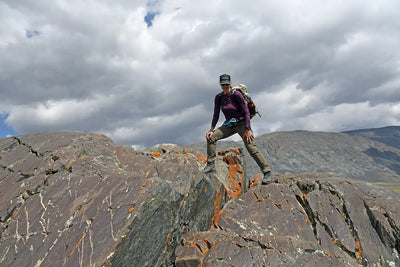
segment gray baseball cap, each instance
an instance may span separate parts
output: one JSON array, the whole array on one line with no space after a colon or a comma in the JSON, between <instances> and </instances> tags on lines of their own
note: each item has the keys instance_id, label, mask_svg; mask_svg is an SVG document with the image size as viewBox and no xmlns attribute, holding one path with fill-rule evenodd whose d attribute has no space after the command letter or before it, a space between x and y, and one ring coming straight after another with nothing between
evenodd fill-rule
<instances>
[{"instance_id":1,"label":"gray baseball cap","mask_svg":"<svg viewBox=\"0 0 400 267\"><path fill-rule=\"evenodd\" d=\"M226 74L222 74L222 76L221 74L219 78L220 80L220 85L224 85L229 84L230 86L231 82L231 78L230 75Z\"/></svg>"}]
</instances>

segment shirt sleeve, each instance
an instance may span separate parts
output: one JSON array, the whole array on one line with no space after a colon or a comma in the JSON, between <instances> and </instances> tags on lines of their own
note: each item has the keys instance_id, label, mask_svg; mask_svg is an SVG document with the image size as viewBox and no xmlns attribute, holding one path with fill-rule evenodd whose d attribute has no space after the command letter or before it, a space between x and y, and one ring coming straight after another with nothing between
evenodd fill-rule
<instances>
[{"instance_id":1,"label":"shirt sleeve","mask_svg":"<svg viewBox=\"0 0 400 267\"><path fill-rule=\"evenodd\" d=\"M250 121L250 113L247 105L241 92L235 91L234 96L235 100L239 107L241 111L244 116L245 120L245 127L250 129L251 128Z\"/></svg>"},{"instance_id":2,"label":"shirt sleeve","mask_svg":"<svg viewBox=\"0 0 400 267\"><path fill-rule=\"evenodd\" d=\"M220 98L221 100L220 94L218 94L215 96L214 105L214 110L213 117L211 125L214 129L219 119L220 109Z\"/></svg>"}]
</instances>

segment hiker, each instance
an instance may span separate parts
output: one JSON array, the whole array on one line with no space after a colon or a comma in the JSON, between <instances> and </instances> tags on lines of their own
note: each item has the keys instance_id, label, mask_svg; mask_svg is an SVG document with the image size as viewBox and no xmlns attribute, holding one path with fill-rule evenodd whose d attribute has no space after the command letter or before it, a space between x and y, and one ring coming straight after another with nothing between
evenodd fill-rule
<instances>
[{"instance_id":1,"label":"hiker","mask_svg":"<svg viewBox=\"0 0 400 267\"><path fill-rule=\"evenodd\" d=\"M236 133L238 133L242 138L247 150L256 162L264 175L262 182L262 184L267 184L272 183L271 170L265 158L257 148L254 141L254 136L251 129L250 120L250 113L246 102L241 92L238 90L232 91L231 78L227 73L220 76L220 85L223 92L216 95L214 102L214 111L210 130L206 133L207 145L207 165L204 171L209 172L215 170L216 148L216 144L218 140L226 138ZM216 129L215 128L219 118L220 110L224 113L226 120L222 126Z\"/></svg>"}]
</instances>

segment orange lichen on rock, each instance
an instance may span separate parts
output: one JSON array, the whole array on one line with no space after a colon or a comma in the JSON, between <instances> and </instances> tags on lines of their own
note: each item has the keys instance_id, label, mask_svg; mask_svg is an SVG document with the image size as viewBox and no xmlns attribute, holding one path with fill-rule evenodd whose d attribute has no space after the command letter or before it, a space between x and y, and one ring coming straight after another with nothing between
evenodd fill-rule
<instances>
[{"instance_id":1,"label":"orange lichen on rock","mask_svg":"<svg viewBox=\"0 0 400 267\"><path fill-rule=\"evenodd\" d=\"M234 157L230 156L231 157L225 157L223 160L229 164L229 180L230 184L227 188L228 193L230 197L231 198L235 198L239 197L242 193L242 185L244 181L244 174L242 166L240 164L236 163Z\"/></svg>"},{"instance_id":2,"label":"orange lichen on rock","mask_svg":"<svg viewBox=\"0 0 400 267\"><path fill-rule=\"evenodd\" d=\"M299 229L302 229L301 225L297 219L294 219L297 224ZM293 216L294 218L294 215Z\"/></svg>"},{"instance_id":3,"label":"orange lichen on rock","mask_svg":"<svg viewBox=\"0 0 400 267\"><path fill-rule=\"evenodd\" d=\"M161 156L160 152L159 152L156 151L151 154L155 157L160 157Z\"/></svg>"},{"instance_id":4,"label":"orange lichen on rock","mask_svg":"<svg viewBox=\"0 0 400 267\"><path fill-rule=\"evenodd\" d=\"M166 240L165 244L164 251L167 251L169 245L170 247L171 244L171 240L170 242L171 234L172 233L169 233Z\"/></svg>"},{"instance_id":5,"label":"orange lichen on rock","mask_svg":"<svg viewBox=\"0 0 400 267\"><path fill-rule=\"evenodd\" d=\"M360 259L362 256L363 251L362 250L361 246L360 241L357 241L355 245L356 247L357 252L358 250L358 255Z\"/></svg>"},{"instance_id":6,"label":"orange lichen on rock","mask_svg":"<svg viewBox=\"0 0 400 267\"><path fill-rule=\"evenodd\" d=\"M212 225L211 229L213 229L213 227L218 225L219 217L221 213L221 202L223 194L222 187L220 187L217 192L217 194L214 203L214 214L212 218Z\"/></svg>"},{"instance_id":7,"label":"orange lichen on rock","mask_svg":"<svg viewBox=\"0 0 400 267\"><path fill-rule=\"evenodd\" d=\"M150 187L151 185L147 183L141 186L142 190L143 189L147 187Z\"/></svg>"},{"instance_id":8,"label":"orange lichen on rock","mask_svg":"<svg viewBox=\"0 0 400 267\"><path fill-rule=\"evenodd\" d=\"M183 153L186 157L187 159L187 163L190 164L190 158L188 152L188 151L189 150L185 149L184 148Z\"/></svg>"},{"instance_id":9,"label":"orange lichen on rock","mask_svg":"<svg viewBox=\"0 0 400 267\"><path fill-rule=\"evenodd\" d=\"M303 214L305 222L309 225L312 225L312 223L311 223L306 215L307 214Z\"/></svg>"},{"instance_id":10,"label":"orange lichen on rock","mask_svg":"<svg viewBox=\"0 0 400 267\"><path fill-rule=\"evenodd\" d=\"M215 247L215 242L216 244L217 240L215 240L213 245L211 245L210 241L205 239L201 240L199 240L189 244L186 244L187 247L195 247L204 257L208 252L209 250Z\"/></svg>"},{"instance_id":11,"label":"orange lichen on rock","mask_svg":"<svg viewBox=\"0 0 400 267\"><path fill-rule=\"evenodd\" d=\"M384 213L387 213L386 209L377 201L376 202L376 203Z\"/></svg>"},{"instance_id":12,"label":"orange lichen on rock","mask_svg":"<svg viewBox=\"0 0 400 267\"><path fill-rule=\"evenodd\" d=\"M251 180L250 178L250 188L253 187L254 187L260 184L261 182L261 177L257 174L253 176Z\"/></svg>"},{"instance_id":13,"label":"orange lichen on rock","mask_svg":"<svg viewBox=\"0 0 400 267\"><path fill-rule=\"evenodd\" d=\"M68 257L70 258L74 253L75 251L79 246L85 237L86 235L84 232L83 235L80 239L76 246L75 246L71 252Z\"/></svg>"},{"instance_id":14,"label":"orange lichen on rock","mask_svg":"<svg viewBox=\"0 0 400 267\"><path fill-rule=\"evenodd\" d=\"M293 210L293 209L290 205L290 204L286 199L285 201L288 207L288 210Z\"/></svg>"},{"instance_id":15,"label":"orange lichen on rock","mask_svg":"<svg viewBox=\"0 0 400 267\"><path fill-rule=\"evenodd\" d=\"M200 155L197 157L204 165L206 162L207 157L203 155Z\"/></svg>"},{"instance_id":16,"label":"orange lichen on rock","mask_svg":"<svg viewBox=\"0 0 400 267\"><path fill-rule=\"evenodd\" d=\"M167 237L166 243L169 245L171 244L170 240L171 234L170 232Z\"/></svg>"},{"instance_id":17,"label":"orange lichen on rock","mask_svg":"<svg viewBox=\"0 0 400 267\"><path fill-rule=\"evenodd\" d=\"M112 172L114 174L121 174L126 172L121 168L116 168L118 169L113 169Z\"/></svg>"}]
</instances>

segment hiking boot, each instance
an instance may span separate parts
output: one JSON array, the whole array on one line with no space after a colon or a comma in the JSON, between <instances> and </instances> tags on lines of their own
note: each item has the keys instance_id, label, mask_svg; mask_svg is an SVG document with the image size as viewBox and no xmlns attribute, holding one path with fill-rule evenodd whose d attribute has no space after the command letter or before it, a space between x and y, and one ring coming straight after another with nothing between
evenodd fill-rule
<instances>
[{"instance_id":1,"label":"hiking boot","mask_svg":"<svg viewBox=\"0 0 400 267\"><path fill-rule=\"evenodd\" d=\"M207 163L206 167L202 170L206 173L207 173L215 171L215 162L207 162Z\"/></svg>"},{"instance_id":2,"label":"hiking boot","mask_svg":"<svg viewBox=\"0 0 400 267\"><path fill-rule=\"evenodd\" d=\"M264 176L262 181L262 185L267 185L271 183L272 183L272 178L271 171L269 171L265 173L264 172Z\"/></svg>"}]
</instances>

